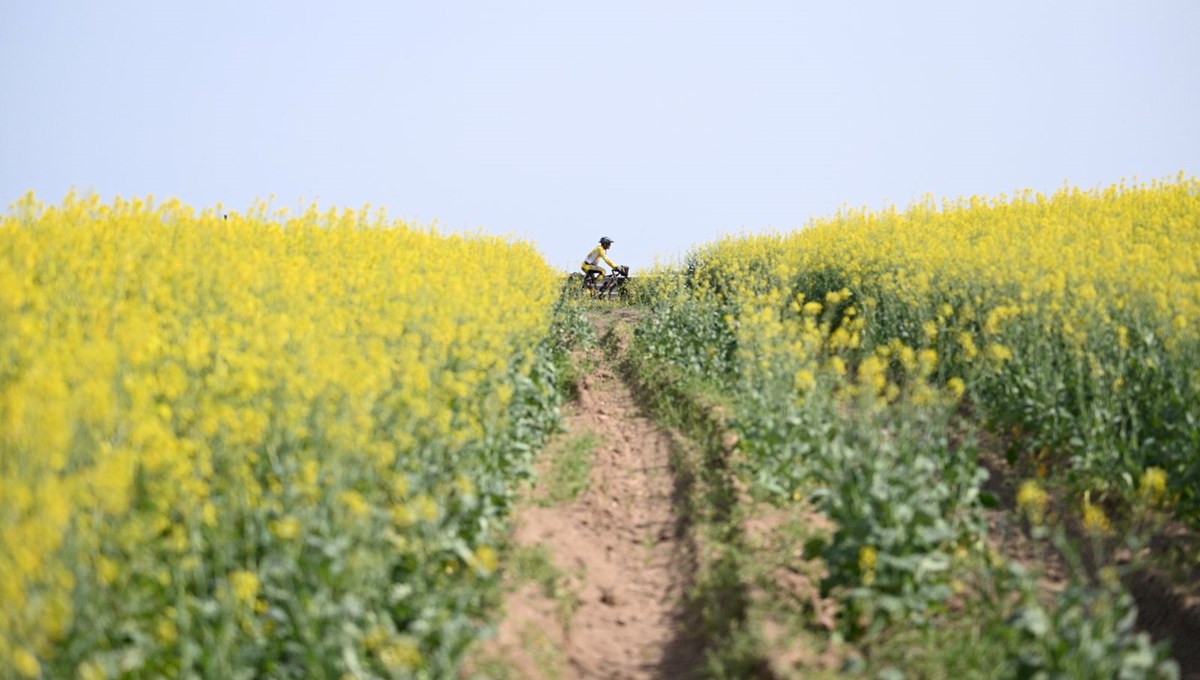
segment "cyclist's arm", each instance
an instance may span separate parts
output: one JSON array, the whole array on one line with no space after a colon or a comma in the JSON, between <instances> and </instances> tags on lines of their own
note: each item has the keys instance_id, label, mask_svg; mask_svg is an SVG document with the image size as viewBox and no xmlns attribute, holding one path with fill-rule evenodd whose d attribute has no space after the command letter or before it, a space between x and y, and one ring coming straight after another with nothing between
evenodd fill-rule
<instances>
[{"instance_id":1,"label":"cyclist's arm","mask_svg":"<svg viewBox=\"0 0 1200 680\"><path fill-rule=\"evenodd\" d=\"M601 252L600 257L608 264L611 269L616 269L617 265L616 265L609 259L605 253Z\"/></svg>"}]
</instances>

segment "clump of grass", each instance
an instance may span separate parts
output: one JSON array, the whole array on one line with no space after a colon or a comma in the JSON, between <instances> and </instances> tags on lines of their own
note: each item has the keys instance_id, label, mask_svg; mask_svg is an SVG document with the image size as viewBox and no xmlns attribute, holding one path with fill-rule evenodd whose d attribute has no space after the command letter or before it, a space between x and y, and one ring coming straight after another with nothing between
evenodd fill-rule
<instances>
[{"instance_id":1,"label":"clump of grass","mask_svg":"<svg viewBox=\"0 0 1200 680\"><path fill-rule=\"evenodd\" d=\"M590 475L592 454L598 442L598 438L595 432L585 431L567 440L556 454L552 456L550 467L544 478L544 487L540 502L544 505L553 505L572 501L578 498L588 487Z\"/></svg>"},{"instance_id":2,"label":"clump of grass","mask_svg":"<svg viewBox=\"0 0 1200 680\"><path fill-rule=\"evenodd\" d=\"M510 564L514 576L513 581L520 583L530 582L537 585L546 597L555 597L563 574L554 566L547 546L539 545L521 548L514 551Z\"/></svg>"}]
</instances>

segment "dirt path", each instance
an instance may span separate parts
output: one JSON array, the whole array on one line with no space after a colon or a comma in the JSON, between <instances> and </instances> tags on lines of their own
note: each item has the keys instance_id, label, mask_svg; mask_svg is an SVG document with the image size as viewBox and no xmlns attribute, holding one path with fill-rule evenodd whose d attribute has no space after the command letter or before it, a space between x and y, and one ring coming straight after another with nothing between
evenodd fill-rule
<instances>
[{"instance_id":1,"label":"dirt path","mask_svg":"<svg viewBox=\"0 0 1200 680\"><path fill-rule=\"evenodd\" d=\"M578 359L594 368L578 381L578 399L563 410L566 429L545 451L539 465L539 480L551 480L557 473L553 468L582 447L591 449L586 485L573 499L549 501L542 483L515 511L514 554L525 565L515 567L526 583L511 583L496 636L471 663L473 677L504 678L690 678L696 655L687 641L683 599L688 585L688 549L684 530L674 507L675 477L670 466L673 438L642 413L616 367L619 349L605 352L597 348ZM606 314L600 323L628 323L622 315Z\"/></svg>"}]
</instances>

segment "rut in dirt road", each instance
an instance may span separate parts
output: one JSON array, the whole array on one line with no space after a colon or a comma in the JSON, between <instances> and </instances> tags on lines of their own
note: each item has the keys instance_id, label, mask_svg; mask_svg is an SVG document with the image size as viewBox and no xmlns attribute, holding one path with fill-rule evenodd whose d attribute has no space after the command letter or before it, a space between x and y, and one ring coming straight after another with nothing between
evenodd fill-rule
<instances>
[{"instance_id":1,"label":"rut in dirt road","mask_svg":"<svg viewBox=\"0 0 1200 680\"><path fill-rule=\"evenodd\" d=\"M574 499L553 504L537 503L537 492L517 508L514 520L514 551L547 555L560 577L556 590L524 583L506 597L504 617L486 653L508 670L483 677L640 679L693 677L699 654L688 630L684 602L691 575L691 551L685 528L676 508L677 481L671 467L672 449L680 444L642 413L615 366L620 349L610 349L608 357L598 349L580 360L596 367L578 381L578 400L564 408L565 432L544 451L539 467L554 465L554 458L583 437L591 443L590 470L585 488Z\"/></svg>"}]
</instances>

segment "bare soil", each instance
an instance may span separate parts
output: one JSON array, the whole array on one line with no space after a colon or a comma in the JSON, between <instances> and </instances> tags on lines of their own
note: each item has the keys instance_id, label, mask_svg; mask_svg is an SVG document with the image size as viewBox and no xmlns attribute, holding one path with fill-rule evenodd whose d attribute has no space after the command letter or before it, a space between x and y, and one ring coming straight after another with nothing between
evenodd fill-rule
<instances>
[{"instance_id":1,"label":"bare soil","mask_svg":"<svg viewBox=\"0 0 1200 680\"><path fill-rule=\"evenodd\" d=\"M576 499L550 506L539 503L536 487L514 514L513 549L548 554L560 577L558 586L550 590L532 583L514 584L504 601L504 616L493 639L470 661L474 677L488 677L485 666L509 669L501 677L540 679L569 678L641 679L693 677L699 654L689 639L684 599L691 571L686 531L673 503L676 481L670 465L673 437L640 411L629 387L622 381L614 360L597 349L580 361L597 367L578 381L578 400L564 408L566 432L548 446L538 466L551 466L557 448L587 432L596 433L588 486ZM629 321L628 314L607 313L597 319L601 335L611 323Z\"/></svg>"}]
</instances>

